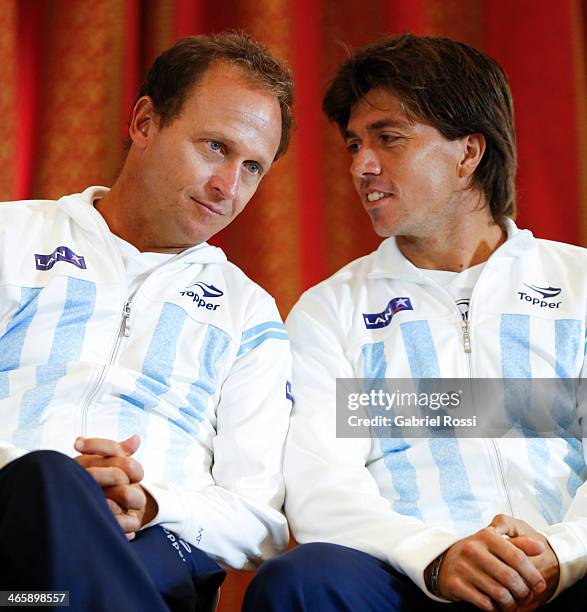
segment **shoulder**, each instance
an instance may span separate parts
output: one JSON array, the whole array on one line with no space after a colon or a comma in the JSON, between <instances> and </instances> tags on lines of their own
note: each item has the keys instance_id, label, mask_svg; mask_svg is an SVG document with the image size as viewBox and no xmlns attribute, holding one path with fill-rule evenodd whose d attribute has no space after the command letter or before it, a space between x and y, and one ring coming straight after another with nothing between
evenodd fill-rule
<instances>
[{"instance_id":1,"label":"shoulder","mask_svg":"<svg viewBox=\"0 0 587 612\"><path fill-rule=\"evenodd\" d=\"M552 276L556 277L560 276L568 280L577 281L583 283L587 278L585 272L587 269L587 249L571 244L542 239L536 239L532 265L535 269L545 271Z\"/></svg>"},{"instance_id":2,"label":"shoulder","mask_svg":"<svg viewBox=\"0 0 587 612\"><path fill-rule=\"evenodd\" d=\"M61 210L55 200L22 200L20 201L12 201L0 202L0 215L5 219L16 219L14 220L29 218L35 215L47 215L60 214Z\"/></svg>"},{"instance_id":3,"label":"shoulder","mask_svg":"<svg viewBox=\"0 0 587 612\"><path fill-rule=\"evenodd\" d=\"M259 306L263 304L275 304L275 300L271 294L245 274L243 270L230 261L226 260L219 265L225 280L228 290L234 294L239 296L240 300L251 304L252 307Z\"/></svg>"},{"instance_id":4,"label":"shoulder","mask_svg":"<svg viewBox=\"0 0 587 612\"><path fill-rule=\"evenodd\" d=\"M369 274L374 270L377 251L370 254L354 260L333 274L333 275L304 292L292 310L290 315L305 311L340 313L346 309L353 307L357 296L365 287L368 282Z\"/></svg>"},{"instance_id":5,"label":"shoulder","mask_svg":"<svg viewBox=\"0 0 587 612\"><path fill-rule=\"evenodd\" d=\"M568 260L583 261L587 259L587 249L576 245L544 239L536 239L536 246L539 252L546 257L558 258Z\"/></svg>"}]
</instances>

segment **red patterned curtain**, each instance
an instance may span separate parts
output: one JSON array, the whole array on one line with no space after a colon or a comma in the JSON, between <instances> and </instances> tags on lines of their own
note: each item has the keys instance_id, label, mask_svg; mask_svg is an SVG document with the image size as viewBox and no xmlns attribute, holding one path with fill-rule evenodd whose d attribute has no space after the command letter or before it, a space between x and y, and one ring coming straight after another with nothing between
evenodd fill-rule
<instances>
[{"instance_id":1,"label":"red patterned curtain","mask_svg":"<svg viewBox=\"0 0 587 612\"><path fill-rule=\"evenodd\" d=\"M519 223L541 237L587 245L587 118L585 33L587 8L582 0L367 0L145 0L1 0L0 11L0 199L55 197L82 189L89 184L110 184L118 172L128 116L138 86L154 56L182 35L243 28L293 64L297 87L297 129L290 153L278 162L243 215L213 241L225 249L229 257L275 296L285 316L302 290L326 277L347 262L372 250L379 242L351 187L347 156L336 128L326 123L319 108L326 83L345 56L345 46L359 46L383 34L404 32L454 37L491 53L509 74L515 101L519 151ZM238 610L243 578L233 576L222 595L222 611Z\"/></svg>"}]
</instances>

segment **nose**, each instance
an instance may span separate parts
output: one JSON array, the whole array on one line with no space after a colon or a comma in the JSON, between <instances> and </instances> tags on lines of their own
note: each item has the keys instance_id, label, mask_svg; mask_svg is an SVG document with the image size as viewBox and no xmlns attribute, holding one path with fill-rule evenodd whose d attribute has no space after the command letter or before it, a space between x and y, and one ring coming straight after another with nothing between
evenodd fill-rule
<instances>
[{"instance_id":1,"label":"nose","mask_svg":"<svg viewBox=\"0 0 587 612\"><path fill-rule=\"evenodd\" d=\"M209 182L209 186L219 200L231 200L235 198L238 191L241 168L240 163L233 163L225 162L215 168L214 172L210 178Z\"/></svg>"},{"instance_id":2,"label":"nose","mask_svg":"<svg viewBox=\"0 0 587 612\"><path fill-rule=\"evenodd\" d=\"M366 175L379 175L381 172L381 165L377 156L371 148L363 146L353 155L350 171L353 176L357 178L362 178Z\"/></svg>"}]
</instances>

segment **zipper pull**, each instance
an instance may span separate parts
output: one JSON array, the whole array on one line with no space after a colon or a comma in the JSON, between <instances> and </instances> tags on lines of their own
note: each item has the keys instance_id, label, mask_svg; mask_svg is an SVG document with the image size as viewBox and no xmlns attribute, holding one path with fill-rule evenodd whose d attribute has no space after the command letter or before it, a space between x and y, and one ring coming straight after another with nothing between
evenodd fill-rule
<instances>
[{"instance_id":1,"label":"zipper pull","mask_svg":"<svg viewBox=\"0 0 587 612\"><path fill-rule=\"evenodd\" d=\"M463 333L463 345L465 353L471 353L471 346L469 326L468 320L464 320L461 322Z\"/></svg>"},{"instance_id":2,"label":"zipper pull","mask_svg":"<svg viewBox=\"0 0 587 612\"><path fill-rule=\"evenodd\" d=\"M124 337L129 337L131 329L131 305L129 300L125 305L123 312L122 331Z\"/></svg>"}]
</instances>

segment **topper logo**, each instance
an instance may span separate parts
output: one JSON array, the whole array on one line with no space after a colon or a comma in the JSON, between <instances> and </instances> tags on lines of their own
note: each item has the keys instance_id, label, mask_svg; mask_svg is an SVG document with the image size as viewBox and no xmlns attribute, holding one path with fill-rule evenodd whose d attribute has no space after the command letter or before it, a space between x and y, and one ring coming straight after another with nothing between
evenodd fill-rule
<instances>
[{"instance_id":1,"label":"topper logo","mask_svg":"<svg viewBox=\"0 0 587 612\"><path fill-rule=\"evenodd\" d=\"M562 302L548 302L545 301L557 297L561 292L563 288L556 288L551 286L547 287L540 287L538 286L525 284L529 289L540 295L544 299L541 299L533 295L530 295L523 291L518 291L519 298L520 300L529 302L533 305L542 308L558 309Z\"/></svg>"},{"instance_id":2,"label":"topper logo","mask_svg":"<svg viewBox=\"0 0 587 612\"><path fill-rule=\"evenodd\" d=\"M189 297L196 304L198 308L205 308L208 310L216 310L221 306L218 304L213 304L203 299L206 298L218 298L224 295L224 292L213 285L204 283L200 281L198 281L185 289L196 288L192 291L188 290L184 291L180 291L180 295ZM197 294L199 289L202 295Z\"/></svg>"},{"instance_id":3,"label":"topper logo","mask_svg":"<svg viewBox=\"0 0 587 612\"><path fill-rule=\"evenodd\" d=\"M199 281L188 287L188 288L192 287L197 286L202 290L204 297L221 297L224 293L213 285L210 285Z\"/></svg>"}]
</instances>

